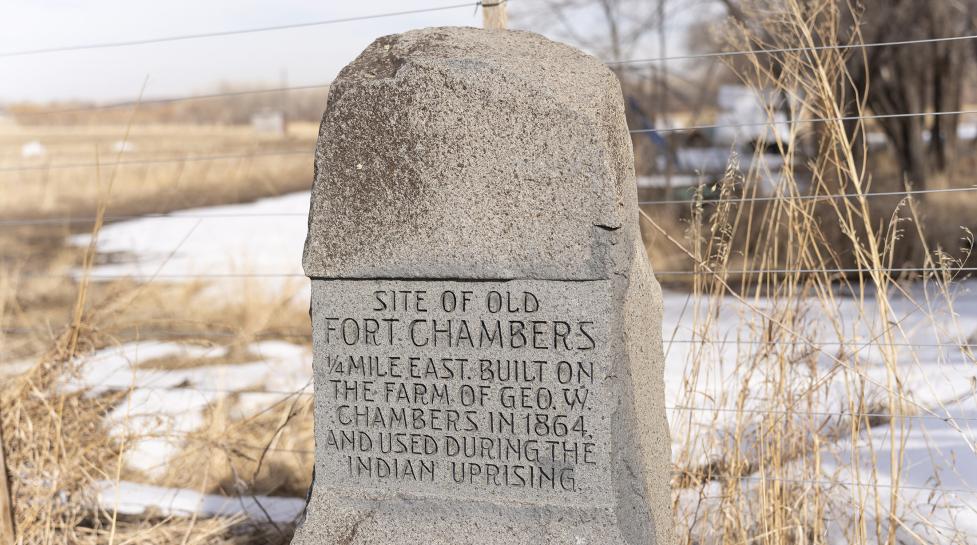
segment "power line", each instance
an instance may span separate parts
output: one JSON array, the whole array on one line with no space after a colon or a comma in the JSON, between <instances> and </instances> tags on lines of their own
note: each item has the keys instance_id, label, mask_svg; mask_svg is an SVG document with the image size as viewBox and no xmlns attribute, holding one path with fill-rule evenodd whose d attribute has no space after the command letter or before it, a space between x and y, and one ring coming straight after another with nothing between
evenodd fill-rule
<instances>
[{"instance_id":1,"label":"power line","mask_svg":"<svg viewBox=\"0 0 977 545\"><path fill-rule=\"evenodd\" d=\"M478 1L457 4L367 15L244 29L178 35L154 38L64 46L0 52L0 58L34 55L61 52L146 45L151 44L286 30L416 14L451 10L469 7L479 8L483 2ZM800 47L723 51L651 58L615 60L605 61L609 66L623 66L623 65L748 55L833 50L846 50L961 41L975 39L977 35L926 38L922 39Z\"/></svg>"},{"instance_id":2,"label":"power line","mask_svg":"<svg viewBox=\"0 0 977 545\"><path fill-rule=\"evenodd\" d=\"M459 4L358 16L330 19L315 21L223 31L177 35L154 38L64 46L0 52L0 58L5 58L73 51L124 47L219 37L296 29L399 16L450 10L466 7L479 7L482 2L467 2Z\"/></svg>"}]
</instances>

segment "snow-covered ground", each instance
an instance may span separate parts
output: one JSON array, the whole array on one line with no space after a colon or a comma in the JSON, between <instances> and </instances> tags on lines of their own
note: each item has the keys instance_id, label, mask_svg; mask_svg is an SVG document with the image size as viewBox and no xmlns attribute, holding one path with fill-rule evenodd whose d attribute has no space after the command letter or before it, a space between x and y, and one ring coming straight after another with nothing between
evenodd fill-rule
<instances>
[{"instance_id":1,"label":"snow-covered ground","mask_svg":"<svg viewBox=\"0 0 977 545\"><path fill-rule=\"evenodd\" d=\"M255 415L296 395L311 395L312 356L309 347L278 341L257 342L250 345L241 361L234 361L223 348L209 348L173 342L138 341L100 350L80 361L78 372L63 385L67 391L85 391L88 396L110 392L125 392L124 397L107 416L110 434L126 438L123 459L126 466L150 478L162 476L169 462L187 446L187 435L204 427L206 410L218 403L227 403L229 418L240 419ZM94 496L101 509L122 514L137 515L150 511L156 515L245 516L260 521L291 522L302 512L305 501L301 498L252 496L236 498L207 494L194 490L164 487L126 481L100 481L95 484ZM155 361L173 360L200 360L201 366L174 369L151 365ZM3 368L24 369L27 362L13 362ZM206 359L220 358L221 364L207 365Z\"/></svg>"},{"instance_id":2,"label":"snow-covered ground","mask_svg":"<svg viewBox=\"0 0 977 545\"><path fill-rule=\"evenodd\" d=\"M98 243L98 250L108 257L109 263L97 267L92 273L97 277L131 276L141 279L194 279L215 280L214 285L231 293L242 285L259 282L268 289L280 289L285 286L308 286L301 267L301 258L307 227L307 216L310 195L307 191L240 205L230 205L186 210L167 215L109 224L102 229ZM72 237L72 243L87 246L90 237L86 234Z\"/></svg>"},{"instance_id":3,"label":"snow-covered ground","mask_svg":"<svg viewBox=\"0 0 977 545\"><path fill-rule=\"evenodd\" d=\"M977 368L969 345L977 342L977 282L956 284L948 300L936 286L910 286L906 294L891 297L890 339L882 335L883 324L871 294L862 303L840 294L827 304L814 299L802 309L804 318L790 325L804 338L789 348L779 339L778 350L792 349L807 362L790 370L798 384L817 381L816 407L803 407L829 418L849 410L850 389L856 380L869 400L886 398L895 374L910 417L896 438L890 437L888 425L874 428L853 448L845 439L825 447L822 461L825 477L844 484L853 497L866 487L887 488L893 481L888 459L892 447L904 444L900 487L909 522L919 520L977 535L977 419ZM308 284L302 277L301 261L309 193L301 193L245 204L188 210L175 215L110 224L101 231L98 248L115 256L112 263L95 268L95 277L128 275L140 277L206 278L217 286L231 287L249 274L270 291L294 281L305 282L299 297L308 297ZM676 454L693 433L716 434L737 418L736 400L746 388L746 411L761 411L769 391L769 373L746 373L745 365L764 355L756 328L777 311L775 303L757 299L746 303L726 297L710 310L710 301L693 299L686 292L664 292L667 400ZM235 363L232 372L222 366L173 371L134 369L133 364L183 351L199 358L206 350L173 343L136 343L97 353L82 383L100 388L136 388L111 418L144 431L189 431L198 425L203 409L224 394L214 390L295 390L307 385L311 368L306 350L286 343L261 343L253 347L254 361ZM164 438L138 443L128 462L146 472L160 466L178 445ZM251 405L240 408L243 414L280 398L248 394ZM914 531L934 542L961 542L931 529ZM718 442L706 442L691 460L707 461ZM703 362L689 387L691 360ZM207 503L197 495L180 504ZM870 459L876 460L874 473L865 470ZM79 236L73 242L87 245L87 237ZM893 374L884 362L896 362ZM886 355L886 342L894 344Z\"/></svg>"},{"instance_id":4,"label":"snow-covered ground","mask_svg":"<svg viewBox=\"0 0 977 545\"><path fill-rule=\"evenodd\" d=\"M294 521L303 511L306 501L302 498L289 498L264 496L232 497L203 494L197 491L148 485L126 481L98 481L96 485L96 497L100 506L104 509L126 515L141 515L150 511L159 516L189 516L195 513L199 516L233 516L242 515L251 519L264 521L269 520L276 523L288 523Z\"/></svg>"},{"instance_id":5,"label":"snow-covered ground","mask_svg":"<svg viewBox=\"0 0 977 545\"><path fill-rule=\"evenodd\" d=\"M98 351L83 361L79 377L66 387L87 390L92 396L107 391L128 391L128 395L108 416L113 434L130 437L125 454L125 464L150 476L162 475L169 459L183 448L185 435L198 429L204 424L204 413L207 408L234 395L231 417L250 416L289 397L291 393L311 388L311 353L307 347L276 341L257 342L247 347L251 357L244 361L180 369L156 369L144 366L154 360L176 357L200 359L227 356L223 348L205 348L169 342L144 341L124 344Z\"/></svg>"}]
</instances>

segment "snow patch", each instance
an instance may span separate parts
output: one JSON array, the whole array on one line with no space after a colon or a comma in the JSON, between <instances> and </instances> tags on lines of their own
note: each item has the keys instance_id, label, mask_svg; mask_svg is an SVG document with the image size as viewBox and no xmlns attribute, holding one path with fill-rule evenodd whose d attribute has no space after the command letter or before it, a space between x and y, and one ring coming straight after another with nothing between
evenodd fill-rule
<instances>
[{"instance_id":1,"label":"snow patch","mask_svg":"<svg viewBox=\"0 0 977 545\"><path fill-rule=\"evenodd\" d=\"M94 486L99 507L105 511L128 515L191 516L195 514L201 517L230 517L242 515L257 522L291 523L302 514L306 501L300 498L265 496L228 497L202 493L194 490L147 485L126 481L97 481Z\"/></svg>"},{"instance_id":2,"label":"snow patch","mask_svg":"<svg viewBox=\"0 0 977 545\"><path fill-rule=\"evenodd\" d=\"M129 393L107 416L111 434L117 437L128 437L125 461L128 466L155 477L164 472L169 459L184 447L186 434L200 429L205 423L205 409L236 395L231 416L246 417L273 405L308 386L311 380L311 352L307 347L276 341L259 342L250 346L249 351L257 355L256 361L177 369L139 369L141 363L165 357L202 358L227 356L224 348L206 348L166 342L144 341L131 343L99 351L81 363L79 375L64 387L70 391L86 390L89 395L122 390ZM238 394L248 390L258 390L262 393Z\"/></svg>"}]
</instances>

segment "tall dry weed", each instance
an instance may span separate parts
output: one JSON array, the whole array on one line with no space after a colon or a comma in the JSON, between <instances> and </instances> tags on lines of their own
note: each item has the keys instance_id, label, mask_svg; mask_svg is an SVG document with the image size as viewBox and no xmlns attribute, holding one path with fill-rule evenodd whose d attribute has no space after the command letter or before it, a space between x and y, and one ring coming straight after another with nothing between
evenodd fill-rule
<instances>
[{"instance_id":1,"label":"tall dry weed","mask_svg":"<svg viewBox=\"0 0 977 545\"><path fill-rule=\"evenodd\" d=\"M920 507L907 500L900 482L913 416L937 414L946 400L917 401L902 376L921 367L908 321L923 321L937 329L937 319L925 317L935 306L953 310L953 269L969 256L930 246L917 201L907 199L878 203L872 197L865 121L843 122L852 103L859 117L867 113L861 100L865 90L851 87L845 56L863 54L842 38L843 10L857 10L834 0L772 2L757 0L741 3L756 27L733 25L726 35L732 50L781 50L775 54L754 53L729 64L743 82L762 96L772 92L781 99L767 106L769 120L782 111L792 120L787 140L774 131L756 148L775 148L781 158L772 165L759 150L744 173L734 157L717 188L718 201L695 203L683 238L648 214L642 216L656 236L682 251L691 265L688 348L682 386L671 421L676 443L675 510L684 543L791 545L845 543L927 543L949 531L920 514ZM919 243L925 272L909 279L892 270L905 266L905 247ZM959 345L959 332L945 331L933 341ZM875 444L872 431L884 428L885 444ZM800 155L805 143L814 153Z\"/></svg>"}]
</instances>

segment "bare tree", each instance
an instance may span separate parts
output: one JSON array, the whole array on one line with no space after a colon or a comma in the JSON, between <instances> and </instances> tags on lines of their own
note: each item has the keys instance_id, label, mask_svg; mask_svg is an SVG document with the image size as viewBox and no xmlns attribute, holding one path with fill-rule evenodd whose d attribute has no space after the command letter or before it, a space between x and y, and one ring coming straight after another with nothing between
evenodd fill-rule
<instances>
[{"instance_id":1,"label":"bare tree","mask_svg":"<svg viewBox=\"0 0 977 545\"><path fill-rule=\"evenodd\" d=\"M693 13L705 6L714 6L714 0L565 0L542 0L514 13L514 17L525 26L548 33L584 49L606 60L622 60L667 56L669 44L686 41L674 39L686 35L690 29L676 24L680 12ZM632 124L640 128L662 128L664 117L675 109L701 107L711 86L703 86L699 78L675 69L675 64L663 62L647 62L630 65L612 65L621 82ZM657 171L659 163L653 160L655 156L662 157L666 179L673 167L673 153L669 150L673 135L644 133L635 143L638 166L640 171ZM704 73L710 80L715 74L709 70ZM702 22L694 17L691 22Z\"/></svg>"},{"instance_id":2,"label":"bare tree","mask_svg":"<svg viewBox=\"0 0 977 545\"><path fill-rule=\"evenodd\" d=\"M656 0L544 0L523 13L529 26L556 34L562 39L585 49L607 60L620 60L629 58L648 45L654 37L660 15Z\"/></svg>"},{"instance_id":3,"label":"bare tree","mask_svg":"<svg viewBox=\"0 0 977 545\"><path fill-rule=\"evenodd\" d=\"M884 116L876 120L894 151L903 177L918 187L924 187L932 174L944 172L951 166L957 144L958 115L904 116L908 113L954 112L961 109L964 80L968 74L967 63L974 60L972 45L962 40L851 49L848 59L848 71L851 77L851 87L860 94L841 106L844 113L854 111L854 101L862 99L873 115ZM923 2L916 0L862 0L857 7L845 0L831 0L829 9L841 11L849 22L849 26L839 29L845 42L883 43L963 36L974 32L974 0ZM767 0L720 0L726 7L730 16L756 32L769 22L762 19L772 11ZM928 130L930 136L928 144L923 134ZM770 62L776 64L776 56L770 56Z\"/></svg>"}]
</instances>

